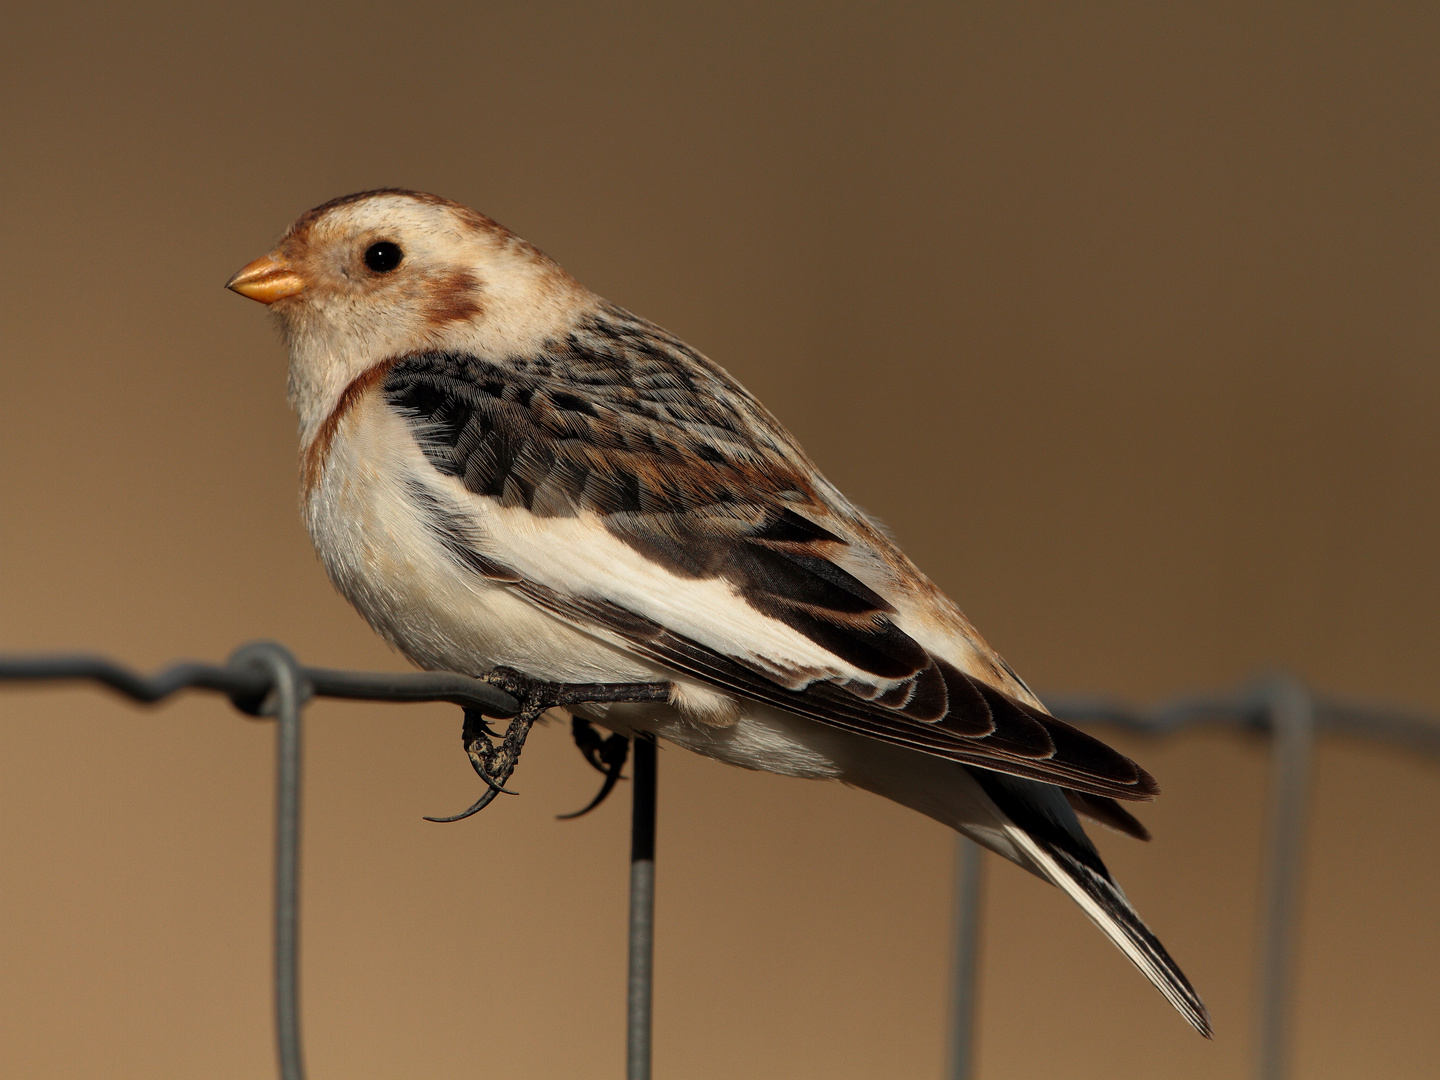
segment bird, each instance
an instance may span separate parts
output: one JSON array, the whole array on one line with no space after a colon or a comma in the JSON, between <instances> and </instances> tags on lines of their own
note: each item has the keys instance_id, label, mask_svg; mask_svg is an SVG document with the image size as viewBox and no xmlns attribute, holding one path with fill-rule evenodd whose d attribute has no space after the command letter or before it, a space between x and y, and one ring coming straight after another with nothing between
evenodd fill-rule
<instances>
[{"instance_id":1,"label":"bird","mask_svg":"<svg viewBox=\"0 0 1440 1080\"><path fill-rule=\"evenodd\" d=\"M1064 891L1203 1036L1212 1032L1203 1000L1116 884L1079 820L1081 816L1144 840L1149 833L1118 801L1150 801L1160 790L1148 771L1101 741L1055 718L945 594L906 557L884 528L830 484L783 425L727 371L669 332L590 291L535 246L468 206L425 192L386 188L336 198L301 215L270 252L240 269L226 287L270 307L289 355L288 398L299 419L302 516L330 580L380 635L420 668L480 675L503 669L553 683L623 682L667 685L657 700L574 706L575 715L625 737L651 736L732 765L802 778L835 780L883 796L944 824Z\"/></svg>"}]
</instances>

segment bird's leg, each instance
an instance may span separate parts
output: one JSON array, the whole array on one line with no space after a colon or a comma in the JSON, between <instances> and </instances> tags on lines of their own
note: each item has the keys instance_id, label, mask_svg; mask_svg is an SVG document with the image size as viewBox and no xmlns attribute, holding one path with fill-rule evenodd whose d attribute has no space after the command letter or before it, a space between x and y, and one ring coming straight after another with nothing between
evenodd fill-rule
<instances>
[{"instance_id":1,"label":"bird's leg","mask_svg":"<svg viewBox=\"0 0 1440 1080\"><path fill-rule=\"evenodd\" d=\"M444 818L426 817L432 822L447 823L465 819L485 808L499 793L516 794L503 786L513 773L530 730L542 714L556 703L560 687L530 679L508 669L497 668L487 680L516 698L522 707L509 722L503 735L491 728L485 716L477 709L465 708L462 741L473 768L487 786L477 801L460 814Z\"/></svg>"},{"instance_id":2,"label":"bird's leg","mask_svg":"<svg viewBox=\"0 0 1440 1080\"><path fill-rule=\"evenodd\" d=\"M593 726L581 717L572 716L572 736L585 759L605 777L601 789L588 805L579 811L557 816L561 820L572 820L588 813L600 805L611 793L621 778L620 771L628 757L629 738L618 734L612 734L602 739Z\"/></svg>"},{"instance_id":3,"label":"bird's leg","mask_svg":"<svg viewBox=\"0 0 1440 1080\"><path fill-rule=\"evenodd\" d=\"M503 786L514 771L530 729L546 710L556 706L588 703L661 702L669 700L670 688L666 683L569 684L541 682L509 668L495 668L486 680L519 700L521 708L510 721L502 736L491 728L480 711L466 707L462 740L473 767L488 788L468 810L448 818L426 818L441 823L463 820L485 808L499 793L516 794ZM596 738L595 757L586 759L608 776L600 794L581 814L599 804L615 787L629 741L617 735L603 741Z\"/></svg>"},{"instance_id":4,"label":"bird's leg","mask_svg":"<svg viewBox=\"0 0 1440 1080\"><path fill-rule=\"evenodd\" d=\"M572 736L587 761L605 776L601 789L590 803L579 811L558 816L560 820L571 820L587 814L606 800L622 778L621 770L628 756L629 738L615 733L602 739L588 721L572 714ZM668 683L616 683L612 684L575 684L562 687L561 704L616 703L661 703L670 701L671 688Z\"/></svg>"}]
</instances>

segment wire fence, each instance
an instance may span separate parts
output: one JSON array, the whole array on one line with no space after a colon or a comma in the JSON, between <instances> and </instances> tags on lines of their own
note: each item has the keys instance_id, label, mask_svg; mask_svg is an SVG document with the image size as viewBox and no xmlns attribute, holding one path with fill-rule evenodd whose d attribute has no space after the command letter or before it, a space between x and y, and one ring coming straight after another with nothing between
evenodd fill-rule
<instances>
[{"instance_id":1,"label":"wire fence","mask_svg":"<svg viewBox=\"0 0 1440 1080\"><path fill-rule=\"evenodd\" d=\"M1149 737L1163 737L1200 726L1220 726L1266 733L1270 736L1270 783L1255 1016L1257 1037L1252 1075L1258 1080L1286 1080L1289 1074L1288 1009L1314 740L1317 732L1331 732L1383 743L1440 760L1440 725L1426 717L1354 703L1313 697L1304 685L1291 678L1275 674L1228 694L1186 697L1151 710L1141 710L1101 698L1053 697L1045 703L1055 716L1078 725L1110 724ZM962 837L957 850L948 1080L973 1080L982 864L977 847Z\"/></svg>"},{"instance_id":2,"label":"wire fence","mask_svg":"<svg viewBox=\"0 0 1440 1080\"><path fill-rule=\"evenodd\" d=\"M273 912L274 1013L279 1073L282 1080L304 1080L298 978L301 721L304 705L314 697L405 703L446 701L485 717L517 722L549 705L622 700L655 700L655 690L629 684L553 687L539 696L517 696L489 681L450 673L373 673L306 667L281 645L263 641L240 648L224 666L182 661L149 678L104 658L84 655L0 657L0 682L41 683L85 681L99 683L142 703L155 703L187 688L223 693L242 714L277 720L277 764ZM1138 710L1100 698L1054 698L1047 703L1055 716L1081 725L1108 724L1155 738L1205 724L1267 732L1271 736L1271 779L1260 969L1255 1003L1258 1037L1253 1074L1260 1080L1285 1080L1287 1073L1287 1006L1313 744L1316 732L1325 731L1374 740L1440 760L1440 726L1425 717L1315 697L1294 680L1276 675L1231 694L1183 698L1154 710ZM627 1005L627 1080L650 1080L657 766L654 743L641 739L634 746ZM973 1080L974 1066L982 864L977 846L961 838L956 855L951 1011L948 1080ZM504 787L476 764L490 788L477 807Z\"/></svg>"},{"instance_id":3,"label":"wire fence","mask_svg":"<svg viewBox=\"0 0 1440 1080\"><path fill-rule=\"evenodd\" d=\"M551 685L524 680L526 694L519 698L488 681L450 673L369 673L301 666L285 647L262 641L241 647L224 666L180 662L149 678L104 658L88 656L0 657L0 682L95 681L142 703L156 703L183 689L221 692L244 714L278 720L273 912L273 996L278 1064L281 1080L304 1080L298 977L301 720L304 704L314 697L391 702L450 702L466 709L467 733L473 716L512 720L500 752L517 739L522 744L529 725L550 705L623 700L656 700L669 690L649 684ZM656 756L653 742L636 739L634 762L627 1058L627 1080L648 1080L651 1070L651 1024L656 783ZM502 789L509 770L492 775L476 767L490 788L467 814L484 805ZM517 744L508 762L511 769L519 751Z\"/></svg>"}]
</instances>

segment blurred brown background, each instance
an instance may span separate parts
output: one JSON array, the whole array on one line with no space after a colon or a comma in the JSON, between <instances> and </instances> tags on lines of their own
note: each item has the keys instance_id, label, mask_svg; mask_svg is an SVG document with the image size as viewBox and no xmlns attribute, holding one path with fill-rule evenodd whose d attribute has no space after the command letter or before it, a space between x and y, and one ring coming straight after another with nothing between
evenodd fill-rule
<instances>
[{"instance_id":1,"label":"blurred brown background","mask_svg":"<svg viewBox=\"0 0 1440 1080\"><path fill-rule=\"evenodd\" d=\"M669 327L732 370L793 428L832 478L877 515L1040 691L1103 692L1142 702L1286 667L1328 691L1440 712L1438 183L1440 179L1440 10L1433 5L738 5L679 14L672 5L252 4L28 7L8 12L0 68L0 365L0 650L96 649L146 667L274 636L315 664L403 667L329 588L296 516L294 425L283 398L284 356L262 310L220 287L308 206L378 184L425 188L474 205L532 239L597 291ZM315 705L307 750L303 996L312 1077L612 1077L621 1071L627 799L575 824L552 820L590 798L595 778L557 727L534 738L511 798L461 826L424 823L474 797L455 708ZM204 696L143 712L88 690L2 693L0 1073L8 1077L265 1077L272 1074L267 938L273 731ZM943 1055L952 838L941 827L867 795L743 772L672 751L662 755L656 1066L658 1077L938 1077ZM1210 1001L1218 1039L1204 1044L1057 892L992 859L988 887L979 1068L982 1077L1233 1077L1248 1069L1265 745L1215 733L1125 746L1158 774L1167 795L1143 813L1156 842L1100 838L1118 877ZM1428 1077L1440 1062L1438 770L1388 750L1327 739L1318 759L1295 1013L1297 1077Z\"/></svg>"}]
</instances>

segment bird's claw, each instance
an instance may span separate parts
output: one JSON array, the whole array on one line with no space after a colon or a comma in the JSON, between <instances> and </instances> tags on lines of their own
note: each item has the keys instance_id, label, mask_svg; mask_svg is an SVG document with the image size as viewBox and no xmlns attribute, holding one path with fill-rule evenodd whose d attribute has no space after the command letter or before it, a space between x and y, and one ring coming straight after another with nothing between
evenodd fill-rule
<instances>
[{"instance_id":1,"label":"bird's claw","mask_svg":"<svg viewBox=\"0 0 1440 1080\"><path fill-rule=\"evenodd\" d=\"M622 778L620 772L628 757L629 739L619 734L612 734L602 739L593 726L581 717L572 717L572 735L577 746L587 761L605 776L601 789L588 805L580 810L569 814L557 815L558 820L573 820L588 813L601 805L612 792Z\"/></svg>"},{"instance_id":2,"label":"bird's claw","mask_svg":"<svg viewBox=\"0 0 1440 1080\"><path fill-rule=\"evenodd\" d=\"M542 714L555 703L555 687L534 681L507 669L496 669L489 681L521 701L521 709L510 721L503 734L496 732L478 710L466 707L462 740L474 770L488 788L473 805L458 815L443 818L427 817L431 822L448 823L465 819L485 808L499 794L518 794L504 786L514 771L530 729Z\"/></svg>"},{"instance_id":3,"label":"bird's claw","mask_svg":"<svg viewBox=\"0 0 1440 1080\"><path fill-rule=\"evenodd\" d=\"M426 817L430 821L446 823L465 819L485 808L499 794L517 794L504 786L514 771L530 729L548 708L588 703L666 702L672 692L668 683L645 683L562 684L539 681L512 669L496 668L487 677L488 682L517 699L521 706L502 733L495 730L477 709L466 708L462 740L472 766L488 788L466 811L451 817ZM621 779L620 772L628 755L629 739L615 734L602 739L588 722L574 717L571 730L586 760L606 777L600 792L582 811L560 817L571 820L592 810L606 799Z\"/></svg>"},{"instance_id":4,"label":"bird's claw","mask_svg":"<svg viewBox=\"0 0 1440 1080\"><path fill-rule=\"evenodd\" d=\"M470 751L471 764L475 771L486 784L493 794L500 794L515 795L519 793L503 786L503 781L497 781L489 772L487 766L494 756L494 748L489 748L488 752ZM513 771L513 762L510 767L506 772Z\"/></svg>"},{"instance_id":5,"label":"bird's claw","mask_svg":"<svg viewBox=\"0 0 1440 1080\"><path fill-rule=\"evenodd\" d=\"M437 817L425 816L424 820L437 823L451 823L466 819L484 809L493 800L500 789L492 787L486 790L477 801L464 811L456 815L445 817Z\"/></svg>"}]
</instances>

